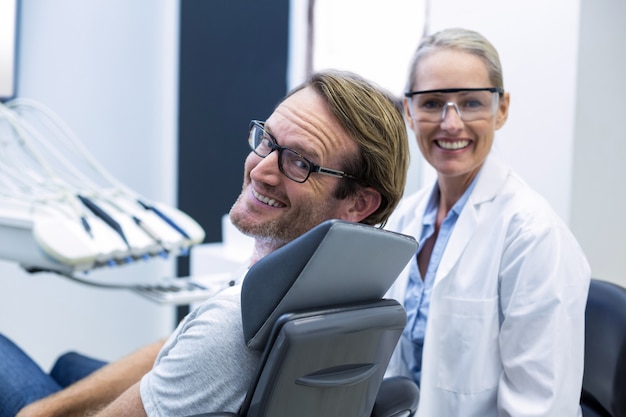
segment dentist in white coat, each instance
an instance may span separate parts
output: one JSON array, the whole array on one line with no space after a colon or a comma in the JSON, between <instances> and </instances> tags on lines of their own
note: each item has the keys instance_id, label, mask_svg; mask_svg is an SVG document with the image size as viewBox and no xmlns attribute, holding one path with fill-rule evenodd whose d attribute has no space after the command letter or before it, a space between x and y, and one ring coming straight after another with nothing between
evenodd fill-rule
<instances>
[{"instance_id":1,"label":"dentist in white coat","mask_svg":"<svg viewBox=\"0 0 626 417\"><path fill-rule=\"evenodd\" d=\"M510 96L503 88L502 71L497 51L481 34L461 29L449 29L425 38L414 55L404 102L405 115L424 157L438 171L435 184L405 199L393 215L386 228L415 236L421 242L418 251L388 294L402 302L408 313L407 324L389 367L388 375L409 375L421 386L417 417L465 417L520 416L572 417L581 416L579 401L583 374L584 314L590 275L588 263L573 235L541 196L536 193L491 151L495 133L507 120Z\"/></svg>"}]
</instances>

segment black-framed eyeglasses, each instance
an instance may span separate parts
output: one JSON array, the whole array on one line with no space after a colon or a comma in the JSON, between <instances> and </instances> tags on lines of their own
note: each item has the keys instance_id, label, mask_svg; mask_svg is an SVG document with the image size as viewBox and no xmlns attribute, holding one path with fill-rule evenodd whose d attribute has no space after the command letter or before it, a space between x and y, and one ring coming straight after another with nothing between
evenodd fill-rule
<instances>
[{"instance_id":1,"label":"black-framed eyeglasses","mask_svg":"<svg viewBox=\"0 0 626 417\"><path fill-rule=\"evenodd\" d=\"M448 108L453 106L462 121L471 121L487 119L494 115L497 109L500 97L505 91L500 87L486 87L484 88L453 88L433 90L415 91L408 92L404 94L408 101L409 112L412 118L418 121L431 122L439 122L444 119Z\"/></svg>"},{"instance_id":2,"label":"black-framed eyeglasses","mask_svg":"<svg viewBox=\"0 0 626 417\"><path fill-rule=\"evenodd\" d=\"M293 181L300 183L304 183L309 177L311 173L318 173L343 178L358 180L358 178L342 171L328 168L320 166L312 162L297 151L285 146L280 146L277 142L276 138L266 131L264 127L265 123L257 120L251 120L248 141L252 151L257 155L264 158L274 151L278 151L278 165L280 172Z\"/></svg>"}]
</instances>

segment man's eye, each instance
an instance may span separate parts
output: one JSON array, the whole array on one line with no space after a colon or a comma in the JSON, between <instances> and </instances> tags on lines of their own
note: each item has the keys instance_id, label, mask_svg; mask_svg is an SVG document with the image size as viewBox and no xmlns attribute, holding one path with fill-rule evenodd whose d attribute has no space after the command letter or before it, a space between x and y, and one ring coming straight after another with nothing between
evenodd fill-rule
<instances>
[{"instance_id":1,"label":"man's eye","mask_svg":"<svg viewBox=\"0 0 626 417\"><path fill-rule=\"evenodd\" d=\"M268 150L272 149L272 143L269 138L265 137L263 138L262 138L258 146L258 148Z\"/></svg>"},{"instance_id":2,"label":"man's eye","mask_svg":"<svg viewBox=\"0 0 626 417\"><path fill-rule=\"evenodd\" d=\"M292 162L295 167L304 171L308 171L309 167L309 165L304 159L300 157L297 157L293 159Z\"/></svg>"}]
</instances>

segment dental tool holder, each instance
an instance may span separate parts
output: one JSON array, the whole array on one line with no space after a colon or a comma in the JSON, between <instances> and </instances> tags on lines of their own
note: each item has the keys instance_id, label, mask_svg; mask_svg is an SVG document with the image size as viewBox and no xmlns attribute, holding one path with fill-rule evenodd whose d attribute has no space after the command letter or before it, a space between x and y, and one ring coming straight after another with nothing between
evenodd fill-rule
<instances>
[{"instance_id":1,"label":"dental tool holder","mask_svg":"<svg viewBox=\"0 0 626 417\"><path fill-rule=\"evenodd\" d=\"M192 246L203 242L205 234L201 226L182 211L162 203L150 202L118 181L101 166L57 116L41 104L30 100L16 99L0 105L0 258L17 262L28 271L53 271L67 276L104 267L119 266L160 257L186 255Z\"/></svg>"},{"instance_id":2,"label":"dental tool holder","mask_svg":"<svg viewBox=\"0 0 626 417\"><path fill-rule=\"evenodd\" d=\"M28 271L49 271L67 274L87 271L98 268L125 265L141 260L148 260L154 257L186 255L191 246L202 242L204 235L202 228L192 219L180 211L161 204L157 205L159 211L165 214L186 233L188 237L182 235L165 221L150 210L136 209L137 213L132 215L117 213L111 214L123 232L125 239L100 218L95 215L88 215L84 217L90 226L90 233L84 228L81 219L65 217L44 209L30 212L18 205L13 207L5 202L0 209L0 256L5 259L16 261ZM139 219L142 227L132 219Z\"/></svg>"}]
</instances>

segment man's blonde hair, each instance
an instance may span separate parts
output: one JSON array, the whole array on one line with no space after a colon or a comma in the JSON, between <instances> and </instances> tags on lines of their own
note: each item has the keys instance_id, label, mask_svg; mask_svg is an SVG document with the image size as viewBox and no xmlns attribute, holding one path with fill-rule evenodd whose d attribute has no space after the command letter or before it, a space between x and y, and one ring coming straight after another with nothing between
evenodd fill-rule
<instances>
[{"instance_id":1,"label":"man's blonde hair","mask_svg":"<svg viewBox=\"0 0 626 417\"><path fill-rule=\"evenodd\" d=\"M341 199L354 194L360 186L370 186L380 192L382 198L379 208L361 222L370 225L384 225L403 195L409 162L408 136L399 101L382 88L356 74L345 71L328 70L314 74L302 85L290 93L292 94L305 87L312 87L327 103L330 111L353 140L357 143L359 151L355 158L346 160L342 168L345 172L358 177L358 181L346 179L340 182L335 192L335 197Z\"/></svg>"}]
</instances>

